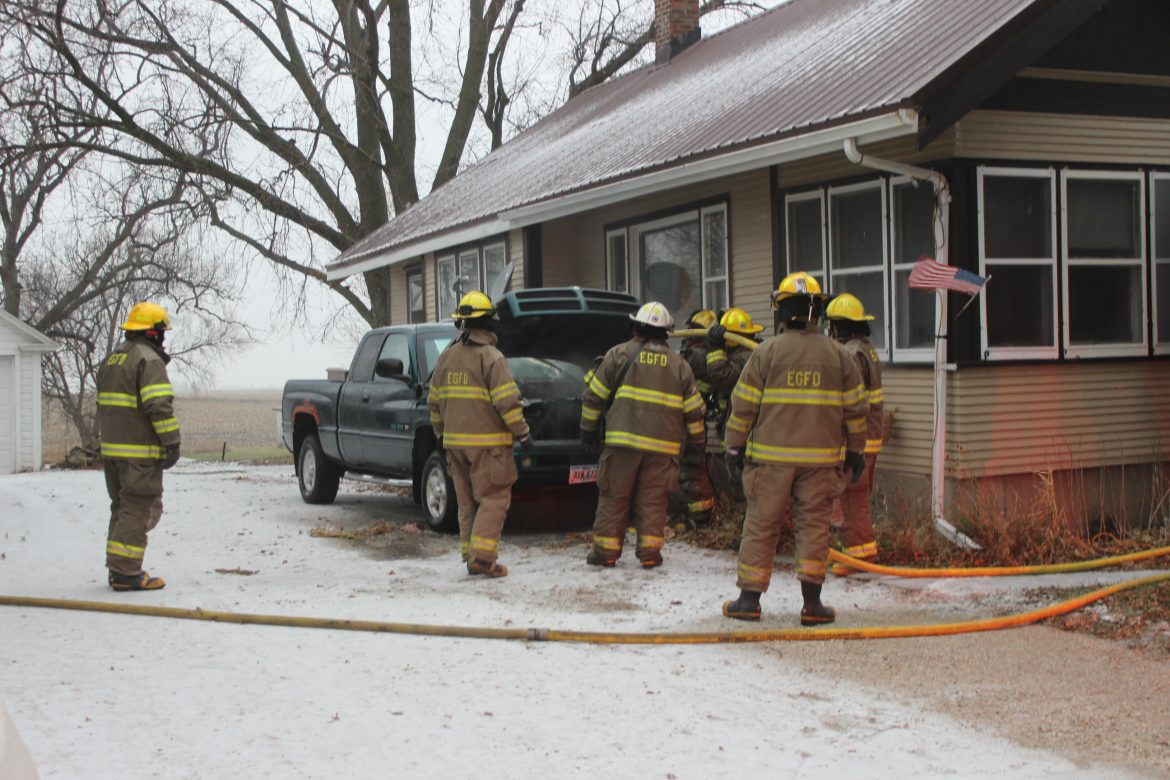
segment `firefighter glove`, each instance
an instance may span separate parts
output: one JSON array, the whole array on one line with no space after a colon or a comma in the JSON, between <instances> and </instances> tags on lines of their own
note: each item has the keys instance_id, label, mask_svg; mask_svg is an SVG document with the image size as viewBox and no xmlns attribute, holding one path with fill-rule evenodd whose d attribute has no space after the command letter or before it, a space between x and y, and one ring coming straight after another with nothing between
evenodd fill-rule
<instances>
[{"instance_id":1,"label":"firefighter glove","mask_svg":"<svg viewBox=\"0 0 1170 780\"><path fill-rule=\"evenodd\" d=\"M857 483L860 479L865 470L866 464L864 456L860 453L852 451L846 451L844 462L844 472L851 473L850 484Z\"/></svg>"},{"instance_id":2,"label":"firefighter glove","mask_svg":"<svg viewBox=\"0 0 1170 780\"><path fill-rule=\"evenodd\" d=\"M580 441L584 448L588 451L590 455L596 456L600 450L599 430L594 429L592 430L580 429Z\"/></svg>"},{"instance_id":3,"label":"firefighter glove","mask_svg":"<svg viewBox=\"0 0 1170 780\"><path fill-rule=\"evenodd\" d=\"M520 453L521 451L522 456L526 456L530 455L534 448L534 442L530 434L526 434L519 439Z\"/></svg>"},{"instance_id":4,"label":"firefighter glove","mask_svg":"<svg viewBox=\"0 0 1170 780\"><path fill-rule=\"evenodd\" d=\"M709 343L713 349L723 349L725 346L725 335L727 331L726 327L720 324L715 324L707 331L707 338Z\"/></svg>"},{"instance_id":5,"label":"firefighter glove","mask_svg":"<svg viewBox=\"0 0 1170 780\"><path fill-rule=\"evenodd\" d=\"M180 446L176 444L166 446L162 466L164 470L169 469L176 464L180 457Z\"/></svg>"},{"instance_id":6,"label":"firefighter glove","mask_svg":"<svg viewBox=\"0 0 1170 780\"><path fill-rule=\"evenodd\" d=\"M734 471L742 471L745 463L745 454L743 450L730 448L725 451L724 458L725 464Z\"/></svg>"}]
</instances>

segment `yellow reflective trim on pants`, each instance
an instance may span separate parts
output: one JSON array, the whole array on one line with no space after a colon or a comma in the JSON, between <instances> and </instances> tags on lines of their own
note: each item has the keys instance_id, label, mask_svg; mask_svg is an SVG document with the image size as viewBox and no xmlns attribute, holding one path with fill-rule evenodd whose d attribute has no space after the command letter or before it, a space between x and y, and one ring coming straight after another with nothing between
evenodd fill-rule
<instances>
[{"instance_id":1,"label":"yellow reflective trim on pants","mask_svg":"<svg viewBox=\"0 0 1170 780\"><path fill-rule=\"evenodd\" d=\"M881 451L883 443L881 439L867 439L864 451L865 454L877 454Z\"/></svg>"},{"instance_id":2,"label":"yellow reflective trim on pants","mask_svg":"<svg viewBox=\"0 0 1170 780\"><path fill-rule=\"evenodd\" d=\"M692 423L687 423L687 431L691 434L697 434L702 433L705 429L705 423L702 421L697 421Z\"/></svg>"},{"instance_id":3,"label":"yellow reflective trim on pants","mask_svg":"<svg viewBox=\"0 0 1170 780\"><path fill-rule=\"evenodd\" d=\"M517 408L504 413L502 416L503 421L508 424L513 424L519 422L523 417L523 409Z\"/></svg>"},{"instance_id":4,"label":"yellow reflective trim on pants","mask_svg":"<svg viewBox=\"0 0 1170 780\"><path fill-rule=\"evenodd\" d=\"M449 447L453 446L474 447L503 446L512 446L514 436L510 433L473 434L452 433L448 431L444 433L444 446Z\"/></svg>"},{"instance_id":5,"label":"yellow reflective trim on pants","mask_svg":"<svg viewBox=\"0 0 1170 780\"><path fill-rule=\"evenodd\" d=\"M727 356L725 351L720 349L709 352L706 357L706 362L709 366L718 362L722 362L727 360Z\"/></svg>"},{"instance_id":6,"label":"yellow reflective trim on pants","mask_svg":"<svg viewBox=\"0 0 1170 780\"><path fill-rule=\"evenodd\" d=\"M159 459L163 457L164 451L161 446L151 445L122 444L101 442L101 453L102 457L123 458L154 459Z\"/></svg>"},{"instance_id":7,"label":"yellow reflective trim on pants","mask_svg":"<svg viewBox=\"0 0 1170 780\"><path fill-rule=\"evenodd\" d=\"M796 570L797 574L824 575L828 570L828 562L808 559L801 559L797 561Z\"/></svg>"},{"instance_id":8,"label":"yellow reflective trim on pants","mask_svg":"<svg viewBox=\"0 0 1170 780\"><path fill-rule=\"evenodd\" d=\"M137 397L131 394L108 392L102 392L97 394L97 404L100 406L110 406L130 408L138 408L138 401Z\"/></svg>"},{"instance_id":9,"label":"yellow reflective trim on pants","mask_svg":"<svg viewBox=\"0 0 1170 780\"><path fill-rule=\"evenodd\" d=\"M174 397L174 391L172 385L168 383L159 383L161 384L149 385L140 389L140 397L143 402L156 398L163 397Z\"/></svg>"},{"instance_id":10,"label":"yellow reflective trim on pants","mask_svg":"<svg viewBox=\"0 0 1170 780\"><path fill-rule=\"evenodd\" d=\"M772 569L752 566L740 562L737 567L737 573L740 579L745 581L759 583L767 586L770 581Z\"/></svg>"},{"instance_id":11,"label":"yellow reflective trim on pants","mask_svg":"<svg viewBox=\"0 0 1170 780\"><path fill-rule=\"evenodd\" d=\"M490 391L490 398L494 403L501 399L510 395L519 395L519 390L515 382L508 382Z\"/></svg>"},{"instance_id":12,"label":"yellow reflective trim on pants","mask_svg":"<svg viewBox=\"0 0 1170 780\"><path fill-rule=\"evenodd\" d=\"M583 406L581 416L583 420L594 421L599 420L601 412L600 409L595 409L587 406Z\"/></svg>"},{"instance_id":13,"label":"yellow reflective trim on pants","mask_svg":"<svg viewBox=\"0 0 1170 780\"><path fill-rule=\"evenodd\" d=\"M759 389L740 381L735 387L732 394L745 400L756 404L760 403L763 397L763 392Z\"/></svg>"},{"instance_id":14,"label":"yellow reflective trim on pants","mask_svg":"<svg viewBox=\"0 0 1170 780\"><path fill-rule=\"evenodd\" d=\"M740 417L734 414L728 418L726 425L728 429L746 433L750 430L752 422L750 419Z\"/></svg>"},{"instance_id":15,"label":"yellow reflective trim on pants","mask_svg":"<svg viewBox=\"0 0 1170 780\"><path fill-rule=\"evenodd\" d=\"M642 549L661 549L665 543L664 537L656 536L639 536L637 542L637 546Z\"/></svg>"},{"instance_id":16,"label":"yellow reflective trim on pants","mask_svg":"<svg viewBox=\"0 0 1170 780\"><path fill-rule=\"evenodd\" d=\"M487 390L483 388L469 387L442 387L431 390L432 394L439 400L459 398L460 399L470 399L486 401L490 403L491 399Z\"/></svg>"},{"instance_id":17,"label":"yellow reflective trim on pants","mask_svg":"<svg viewBox=\"0 0 1170 780\"><path fill-rule=\"evenodd\" d=\"M839 447L821 448L781 447L761 444L750 440L747 444L746 453L748 457L759 460L773 462L783 462L806 465L811 464L828 464L835 465L841 457Z\"/></svg>"},{"instance_id":18,"label":"yellow reflective trim on pants","mask_svg":"<svg viewBox=\"0 0 1170 780\"><path fill-rule=\"evenodd\" d=\"M609 551L621 551L623 540L618 537L593 536L593 542L594 546L599 549Z\"/></svg>"},{"instance_id":19,"label":"yellow reflective trim on pants","mask_svg":"<svg viewBox=\"0 0 1170 780\"><path fill-rule=\"evenodd\" d=\"M622 431L606 430L605 445L623 446L640 450L672 455L678 455L681 451L681 443L674 441L660 440Z\"/></svg>"},{"instance_id":20,"label":"yellow reflective trim on pants","mask_svg":"<svg viewBox=\"0 0 1170 780\"><path fill-rule=\"evenodd\" d=\"M867 558L876 557L878 550L876 541L872 541L864 544L847 547L845 547L843 551L845 554L855 558Z\"/></svg>"},{"instance_id":21,"label":"yellow reflective trim on pants","mask_svg":"<svg viewBox=\"0 0 1170 780\"><path fill-rule=\"evenodd\" d=\"M156 433L161 434L179 430L180 426L178 420L173 417L161 420L151 421L152 426Z\"/></svg>"},{"instance_id":22,"label":"yellow reflective trim on pants","mask_svg":"<svg viewBox=\"0 0 1170 780\"><path fill-rule=\"evenodd\" d=\"M697 392L686 399L683 405L683 412L689 412L699 408L703 405L703 399Z\"/></svg>"},{"instance_id":23,"label":"yellow reflective trim on pants","mask_svg":"<svg viewBox=\"0 0 1170 780\"><path fill-rule=\"evenodd\" d=\"M485 537L471 536L470 549L475 551L492 552L498 551L499 541Z\"/></svg>"},{"instance_id":24,"label":"yellow reflective trim on pants","mask_svg":"<svg viewBox=\"0 0 1170 780\"><path fill-rule=\"evenodd\" d=\"M586 378L586 383L591 391L603 401L607 399L612 391L607 387L591 373Z\"/></svg>"},{"instance_id":25,"label":"yellow reflective trim on pants","mask_svg":"<svg viewBox=\"0 0 1170 780\"><path fill-rule=\"evenodd\" d=\"M615 399L628 399L640 402L657 404L674 409L683 409L683 400L682 396L630 385L623 385L618 389Z\"/></svg>"},{"instance_id":26,"label":"yellow reflective trim on pants","mask_svg":"<svg viewBox=\"0 0 1170 780\"><path fill-rule=\"evenodd\" d=\"M136 560L140 560L144 558L144 548L112 541L108 541L106 550L107 554Z\"/></svg>"},{"instance_id":27,"label":"yellow reflective trim on pants","mask_svg":"<svg viewBox=\"0 0 1170 780\"><path fill-rule=\"evenodd\" d=\"M711 510L715 507L715 502L714 498L708 498L702 500L691 502L687 504L688 511L693 513Z\"/></svg>"}]
</instances>

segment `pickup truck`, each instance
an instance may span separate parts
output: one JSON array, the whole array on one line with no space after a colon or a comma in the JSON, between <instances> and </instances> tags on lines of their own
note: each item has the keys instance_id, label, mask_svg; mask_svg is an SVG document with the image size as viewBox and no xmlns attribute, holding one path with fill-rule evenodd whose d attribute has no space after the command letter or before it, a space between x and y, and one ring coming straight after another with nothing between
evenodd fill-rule
<instances>
[{"instance_id":1,"label":"pickup truck","mask_svg":"<svg viewBox=\"0 0 1170 780\"><path fill-rule=\"evenodd\" d=\"M443 458L438 454L426 404L430 374L440 354L458 332L453 322L444 322L374 328L361 339L349 369L324 380L289 380L284 387L282 403L282 440L294 456L301 496L308 503L327 504L335 499L342 476L411 490L414 501L422 506L425 523L437 531L457 529L457 508L454 490ZM518 384L535 445L531 457L518 465L519 476L514 493L595 482L597 462L577 441L584 376L597 356L629 337L629 315L636 311L640 301L627 294L573 287L523 290L506 294L497 301L499 343Z\"/></svg>"}]
</instances>

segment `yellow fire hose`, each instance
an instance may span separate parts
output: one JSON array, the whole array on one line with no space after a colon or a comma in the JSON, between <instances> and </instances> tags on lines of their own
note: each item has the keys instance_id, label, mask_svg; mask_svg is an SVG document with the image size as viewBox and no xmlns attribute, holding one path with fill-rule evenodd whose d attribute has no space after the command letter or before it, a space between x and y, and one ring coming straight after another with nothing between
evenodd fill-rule
<instances>
[{"instance_id":1,"label":"yellow fire hose","mask_svg":"<svg viewBox=\"0 0 1170 780\"><path fill-rule=\"evenodd\" d=\"M1170 547L1162 547L1133 553L1091 560L1060 564L1041 565L957 568L911 568L880 565L851 557L836 550L830 550L830 558L850 568L872 573L907 578L948 578L1034 575L1088 571L1126 563L1170 555Z\"/></svg>"},{"instance_id":2,"label":"yellow fire hose","mask_svg":"<svg viewBox=\"0 0 1170 780\"><path fill-rule=\"evenodd\" d=\"M231 623L447 637L610 644L697 644L899 638L952 635L1005 629L1026 625L1068 613L1122 591L1170 582L1170 573L1162 573L1115 584L1065 601L1032 611L994 618L929 625L739 631L641 633L576 631L539 628L513 629L438 625L226 612L103 602L0 595L0 605L85 611Z\"/></svg>"}]
</instances>

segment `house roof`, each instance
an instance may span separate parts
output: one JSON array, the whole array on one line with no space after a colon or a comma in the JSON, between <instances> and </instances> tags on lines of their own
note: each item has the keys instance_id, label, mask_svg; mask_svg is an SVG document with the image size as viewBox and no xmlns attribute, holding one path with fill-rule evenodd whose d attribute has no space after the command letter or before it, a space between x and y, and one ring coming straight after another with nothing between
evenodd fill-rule
<instances>
[{"instance_id":1,"label":"house roof","mask_svg":"<svg viewBox=\"0 0 1170 780\"><path fill-rule=\"evenodd\" d=\"M499 223L499 215L553 199L712 157L915 106L916 97L1013 20L1046 0L793 0L698 43L667 62L646 67L586 91L476 163L340 255L327 270L333 279L434 249L449 234L451 245L467 239L465 228L484 223L501 229L521 225L516 221Z\"/></svg>"},{"instance_id":2,"label":"house roof","mask_svg":"<svg viewBox=\"0 0 1170 780\"><path fill-rule=\"evenodd\" d=\"M6 327L18 333L23 340L19 348L30 351L55 351L61 348L58 344L28 324L4 310L0 308L0 327Z\"/></svg>"}]
</instances>

